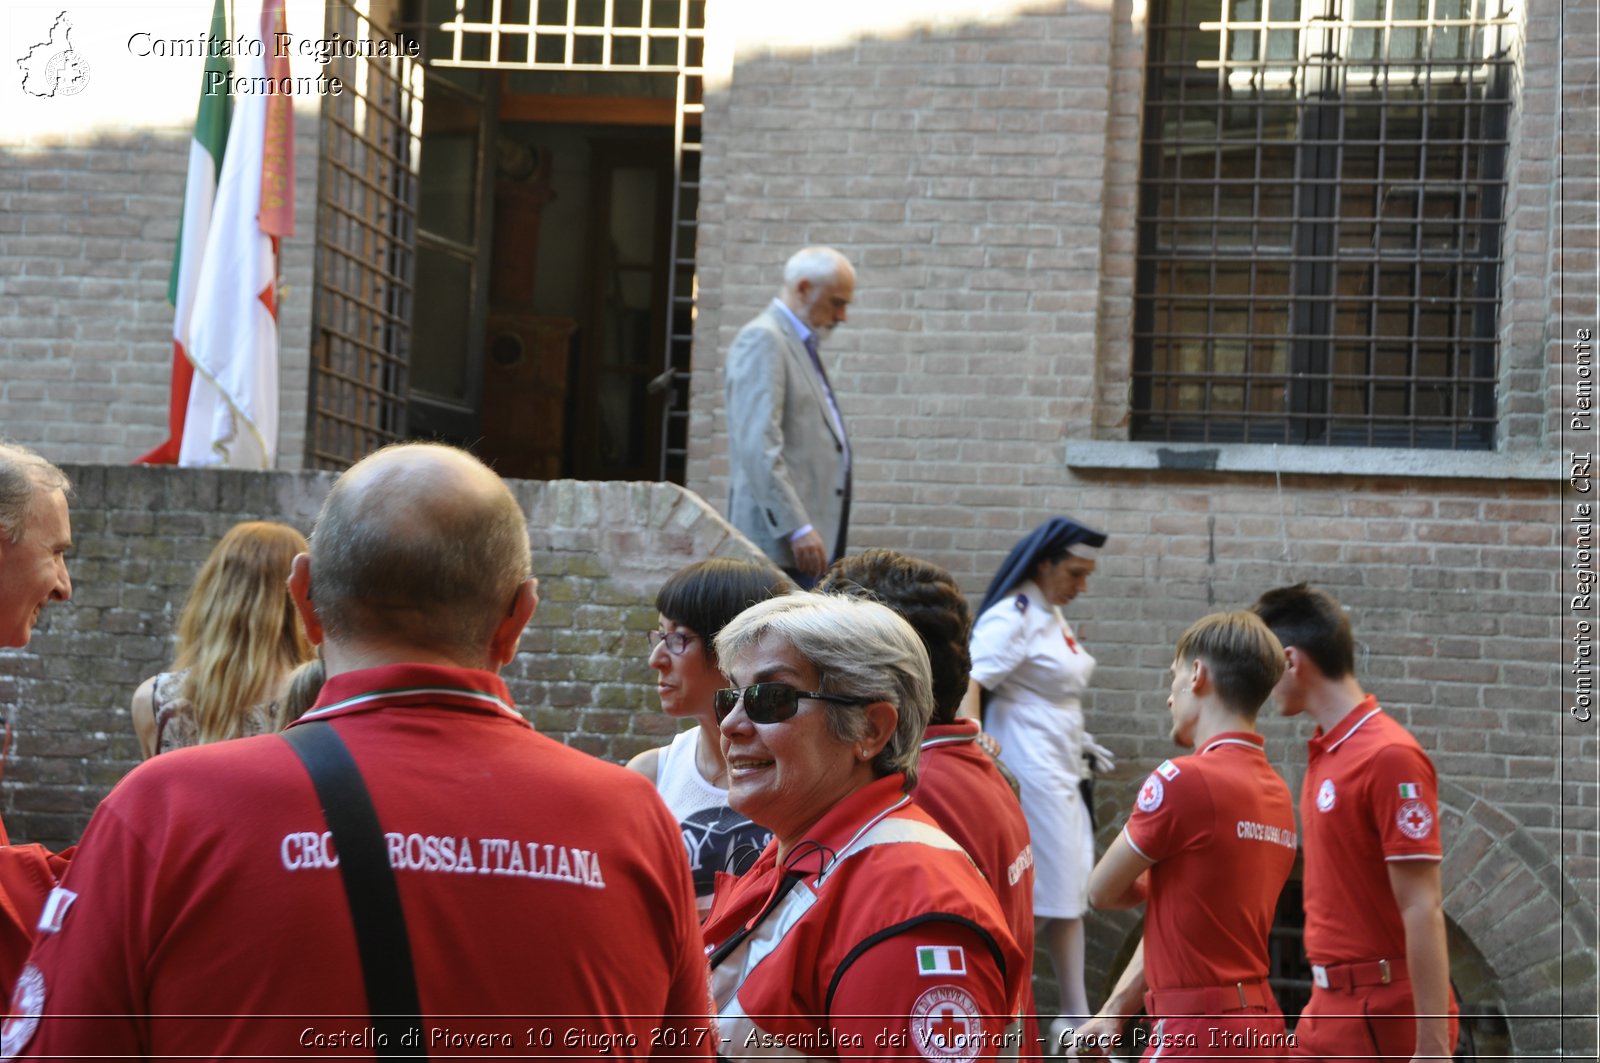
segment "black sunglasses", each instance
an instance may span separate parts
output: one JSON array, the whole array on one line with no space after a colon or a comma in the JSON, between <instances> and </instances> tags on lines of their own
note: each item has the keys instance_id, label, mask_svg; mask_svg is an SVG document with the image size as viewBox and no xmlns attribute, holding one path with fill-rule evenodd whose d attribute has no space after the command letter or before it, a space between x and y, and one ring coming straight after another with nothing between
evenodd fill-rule
<instances>
[{"instance_id":1,"label":"black sunglasses","mask_svg":"<svg viewBox=\"0 0 1600 1063\"><path fill-rule=\"evenodd\" d=\"M869 699L851 698L818 692L805 692L785 683L765 682L742 688L728 688L715 691L713 704L717 722L722 722L743 699L746 715L754 724L769 724L785 721L796 715L800 699L813 699L848 705L863 705L869 703Z\"/></svg>"}]
</instances>

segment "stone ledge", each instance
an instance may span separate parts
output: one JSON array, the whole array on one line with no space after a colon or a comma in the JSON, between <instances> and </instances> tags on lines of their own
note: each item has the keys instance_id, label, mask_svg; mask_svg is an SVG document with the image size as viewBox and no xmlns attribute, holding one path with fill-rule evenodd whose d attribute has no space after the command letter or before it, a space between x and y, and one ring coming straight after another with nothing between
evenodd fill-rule
<instances>
[{"instance_id":1,"label":"stone ledge","mask_svg":"<svg viewBox=\"0 0 1600 1063\"><path fill-rule=\"evenodd\" d=\"M1199 471L1346 476L1380 476L1560 482L1568 475L1559 452L1539 451L1524 455L1477 451L1453 451L1376 448L1301 446L1266 444L1175 444L1131 441L1073 440L1066 443L1065 464L1072 469Z\"/></svg>"}]
</instances>

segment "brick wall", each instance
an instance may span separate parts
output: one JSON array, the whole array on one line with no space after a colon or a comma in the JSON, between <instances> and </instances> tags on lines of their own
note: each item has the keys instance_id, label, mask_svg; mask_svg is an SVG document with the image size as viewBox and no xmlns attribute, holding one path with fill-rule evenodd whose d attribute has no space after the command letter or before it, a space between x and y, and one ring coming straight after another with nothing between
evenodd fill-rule
<instances>
[{"instance_id":1,"label":"brick wall","mask_svg":"<svg viewBox=\"0 0 1600 1063\"><path fill-rule=\"evenodd\" d=\"M1589 1010L1595 981L1597 855L1594 729L1573 727L1563 704L1560 371L1555 319L1557 277L1592 292L1593 262L1558 250L1590 235L1592 184L1567 187L1565 216L1552 203L1560 107L1571 146L1594 121L1593 87L1575 62L1559 102L1554 70L1559 48L1592 56L1594 42L1561 33L1559 12L1532 12L1513 134L1502 318L1500 454L1533 455L1547 472L1528 480L1355 474L1330 461L1325 475L1069 468L1067 440L1125 440L1145 4L1041 3L1003 18L956 20L801 43L757 25L707 51L729 57L708 88L698 258L701 297L692 385L689 486L720 504L727 470L720 360L736 332L777 291L784 257L807 242L837 245L858 264L857 305L824 349L857 455L851 547L890 546L948 565L971 596L980 594L1009 545L1045 516L1065 511L1112 534L1088 593L1070 611L1100 663L1087 705L1091 728L1120 755L1119 772L1099 787L1108 831L1124 816L1142 775L1167 755L1164 671L1181 628L1208 610L1246 605L1264 588L1305 578L1325 585L1351 609L1366 682L1434 754L1447 789L1447 908L1465 965L1482 956L1472 1002L1507 1012L1518 1053L1559 1052L1560 1025L1532 1016ZM1132 924L1123 918L1091 919L1091 985L1102 989ZM1265 724L1274 758L1294 787L1304 770L1304 725L1274 718ZM1593 1026L1566 1046L1593 1049ZM1569 21L1595 5L1567 3Z\"/></svg>"},{"instance_id":2,"label":"brick wall","mask_svg":"<svg viewBox=\"0 0 1600 1063\"><path fill-rule=\"evenodd\" d=\"M825 348L858 459L852 533L860 545L896 545L941 555L970 588L993 569L972 551L1003 551L1043 508L1034 488L1065 482L1060 446L1070 430L1091 420L1113 64L1112 17L1101 4L1054 3L1021 9L1012 19L939 25L806 50L777 39L737 41L727 88L708 91L697 262L702 296L696 330L691 409L690 485L710 500L726 498L726 451L719 361L736 331L777 292L786 255L807 243L834 244L858 264L856 306Z\"/></svg>"},{"instance_id":3,"label":"brick wall","mask_svg":"<svg viewBox=\"0 0 1600 1063\"><path fill-rule=\"evenodd\" d=\"M207 28L205 5L164 9L102 6L73 13L72 42L91 65L90 85L77 97L51 99L26 97L10 74L4 87L8 121L0 125L0 435L39 449L59 461L127 463L166 439L173 310L165 298L176 244L203 59L188 57L137 57L126 44L136 32L191 38ZM281 267L279 468L299 468L304 447L319 130L317 101L303 98L295 113L296 235L284 241ZM17 5L5 25L16 56L48 30L59 9ZM321 36L321 5L293 0L289 24L296 37ZM126 121L115 109L132 97L162 109L163 121ZM315 69L296 59L294 74L315 74Z\"/></svg>"},{"instance_id":4,"label":"brick wall","mask_svg":"<svg viewBox=\"0 0 1600 1063\"><path fill-rule=\"evenodd\" d=\"M72 505L74 599L47 610L27 650L0 650L0 709L12 723L13 741L0 799L11 838L62 846L77 838L98 801L138 760L127 707L136 685L170 663L174 625L198 567L226 529L242 519L278 519L309 533L332 473L255 473L68 465L77 493ZM503 673L516 701L541 730L595 755L621 761L670 737L676 726L657 711L653 675L647 666L644 632L657 623L652 601L660 581L687 561L707 556L760 556L699 498L675 485L511 482L530 522L542 601L517 657Z\"/></svg>"}]
</instances>

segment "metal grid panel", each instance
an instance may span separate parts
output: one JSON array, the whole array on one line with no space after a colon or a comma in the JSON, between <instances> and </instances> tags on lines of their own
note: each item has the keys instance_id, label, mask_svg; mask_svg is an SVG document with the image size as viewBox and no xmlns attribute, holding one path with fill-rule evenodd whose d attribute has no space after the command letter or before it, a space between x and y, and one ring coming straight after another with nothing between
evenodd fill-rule
<instances>
[{"instance_id":1,"label":"metal grid panel","mask_svg":"<svg viewBox=\"0 0 1600 1063\"><path fill-rule=\"evenodd\" d=\"M314 468L341 469L404 435L407 368L411 325L422 85L422 67L408 58L335 58L327 73L343 79L344 93L324 96L318 203L316 282L307 465ZM353 40L384 37L344 0L328 7L328 31Z\"/></svg>"},{"instance_id":2,"label":"metal grid panel","mask_svg":"<svg viewBox=\"0 0 1600 1063\"><path fill-rule=\"evenodd\" d=\"M432 0L425 6L430 32L424 55L430 63L444 66L654 72L698 71L703 67L706 0Z\"/></svg>"},{"instance_id":3,"label":"metal grid panel","mask_svg":"<svg viewBox=\"0 0 1600 1063\"><path fill-rule=\"evenodd\" d=\"M1500 238L1514 21L1508 0L1158 0L1152 5L1143 150L1132 407L1135 438L1180 441L1240 441L1469 449L1493 446Z\"/></svg>"},{"instance_id":4,"label":"metal grid panel","mask_svg":"<svg viewBox=\"0 0 1600 1063\"><path fill-rule=\"evenodd\" d=\"M688 400L694 324L697 311L697 285L695 262L702 150L703 82L701 76L684 73L678 77L675 131L676 167L671 236L666 365L660 380L670 388L662 424L661 457L659 479L680 484L686 483L689 424Z\"/></svg>"}]
</instances>

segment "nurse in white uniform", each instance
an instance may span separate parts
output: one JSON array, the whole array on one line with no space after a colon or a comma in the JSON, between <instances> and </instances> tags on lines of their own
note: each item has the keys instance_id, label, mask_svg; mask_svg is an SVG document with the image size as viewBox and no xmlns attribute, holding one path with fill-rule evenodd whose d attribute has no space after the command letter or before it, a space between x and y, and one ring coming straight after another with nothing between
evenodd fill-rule
<instances>
[{"instance_id":1,"label":"nurse in white uniform","mask_svg":"<svg viewBox=\"0 0 1600 1063\"><path fill-rule=\"evenodd\" d=\"M1106 536L1060 516L1050 520L1013 548L987 592L971 639L971 683L962 714L975 716L981 699L983 730L999 743L1001 759L1019 779L1021 802L1033 840L1035 863L1035 916L1060 987L1059 1018L1050 1026L1052 1049L1065 1026L1079 1026L1089 1012L1083 977L1086 884L1094 863L1094 841L1089 812L1080 789L1086 755L1097 770L1110 771L1112 756L1085 731L1081 699L1096 664L1060 611L1084 590Z\"/></svg>"}]
</instances>

